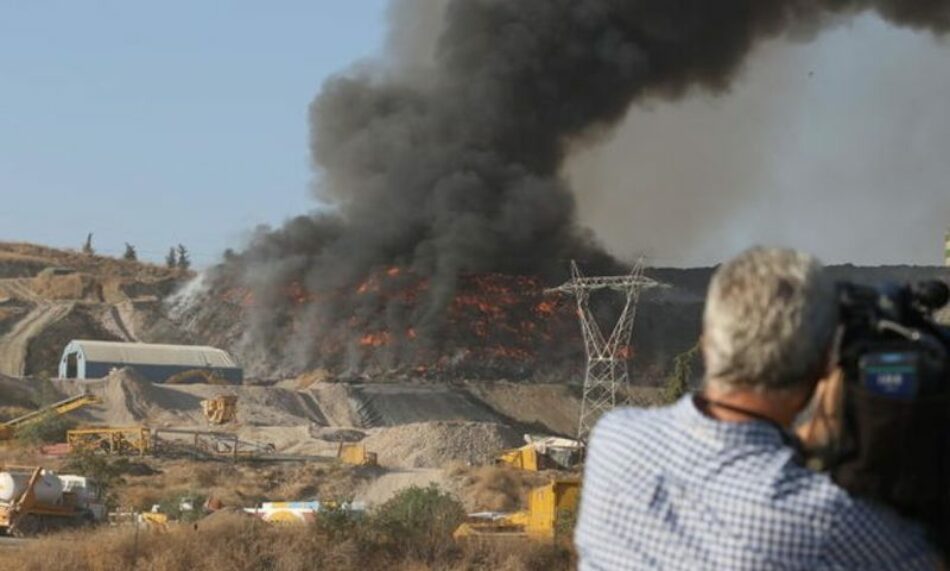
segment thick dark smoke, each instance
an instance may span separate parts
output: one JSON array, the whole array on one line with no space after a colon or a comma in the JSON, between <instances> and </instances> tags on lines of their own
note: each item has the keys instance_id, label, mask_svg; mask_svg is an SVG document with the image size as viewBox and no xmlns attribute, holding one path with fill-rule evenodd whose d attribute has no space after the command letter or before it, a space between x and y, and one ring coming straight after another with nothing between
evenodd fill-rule
<instances>
[{"instance_id":1,"label":"thick dark smoke","mask_svg":"<svg viewBox=\"0 0 950 571\"><path fill-rule=\"evenodd\" d=\"M430 287L418 307L382 310L387 327L412 327L434 340L445 305L453 298L460 275L489 271L559 277L568 258L582 258L592 269L611 270L615 264L576 223L574 196L559 173L569 148L595 138L622 118L632 102L648 97L677 98L695 89L725 91L752 49L762 40L783 34L814 34L827 20L870 8L897 24L939 32L950 29L950 0L453 0L444 5L443 29L430 60L420 69L398 65L363 66L330 79L311 106L311 152L319 177L315 192L330 208L325 213L299 217L277 230L260 230L247 251L226 263L224 273L238 275L256 295L250 335L273 342L289 311L307 314L296 326L314 335L296 335L297 347L284 348L301 356L300 364L322 358L313 352L315 337L328 334L355 314L372 311L338 296L328 303L319 293L351 289L373 272L394 265L429 279ZM303 307L290 308L285 291L294 282L319 295Z\"/></svg>"}]
</instances>

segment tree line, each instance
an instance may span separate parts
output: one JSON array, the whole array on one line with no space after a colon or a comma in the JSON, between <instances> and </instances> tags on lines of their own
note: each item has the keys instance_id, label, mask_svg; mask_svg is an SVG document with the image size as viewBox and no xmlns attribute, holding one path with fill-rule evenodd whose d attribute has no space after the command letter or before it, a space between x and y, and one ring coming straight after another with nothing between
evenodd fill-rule
<instances>
[{"instance_id":1,"label":"tree line","mask_svg":"<svg viewBox=\"0 0 950 571\"><path fill-rule=\"evenodd\" d=\"M190 269L192 263L189 250L182 244L178 244L178 247L172 246L165 258L166 266L171 269L177 269L186 270ZM125 246L125 250L122 258L127 261L138 261L138 256L136 247L126 241ZM93 243L93 233L89 233L82 247L83 254L91 256L96 253Z\"/></svg>"}]
</instances>

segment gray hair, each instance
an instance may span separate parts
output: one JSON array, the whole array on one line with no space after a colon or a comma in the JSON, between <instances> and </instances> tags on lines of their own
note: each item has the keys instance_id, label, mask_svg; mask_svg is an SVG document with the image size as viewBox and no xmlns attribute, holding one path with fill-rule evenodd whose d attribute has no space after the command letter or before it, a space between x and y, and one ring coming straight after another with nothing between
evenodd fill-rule
<instances>
[{"instance_id":1,"label":"gray hair","mask_svg":"<svg viewBox=\"0 0 950 571\"><path fill-rule=\"evenodd\" d=\"M838 311L835 287L820 262L813 257L795 250L755 247L724 264L714 274L709 288L703 319L703 341L707 380L725 388L749 388L766 391L778 391L802 387L822 376L826 370L836 329Z\"/></svg>"}]
</instances>

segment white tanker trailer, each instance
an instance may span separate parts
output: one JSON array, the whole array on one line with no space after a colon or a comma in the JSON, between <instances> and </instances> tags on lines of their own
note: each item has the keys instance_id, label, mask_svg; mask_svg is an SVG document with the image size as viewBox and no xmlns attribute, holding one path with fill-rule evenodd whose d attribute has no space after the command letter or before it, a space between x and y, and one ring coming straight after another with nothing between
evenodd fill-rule
<instances>
[{"instance_id":1,"label":"white tanker trailer","mask_svg":"<svg viewBox=\"0 0 950 571\"><path fill-rule=\"evenodd\" d=\"M39 467L25 467L9 466L0 472L0 532L19 537L26 537L49 531L94 523L104 519L106 510L98 486L88 478L72 475L59 475Z\"/></svg>"}]
</instances>

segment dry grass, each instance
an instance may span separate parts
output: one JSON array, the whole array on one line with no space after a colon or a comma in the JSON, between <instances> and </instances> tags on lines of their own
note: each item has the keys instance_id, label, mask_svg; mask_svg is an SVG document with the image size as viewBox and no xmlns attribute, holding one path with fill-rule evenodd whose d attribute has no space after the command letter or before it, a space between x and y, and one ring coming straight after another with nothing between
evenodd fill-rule
<instances>
[{"instance_id":1,"label":"dry grass","mask_svg":"<svg viewBox=\"0 0 950 571\"><path fill-rule=\"evenodd\" d=\"M42 455L37 446L29 445L25 445L15 440L0 443L0 465L41 466L58 471L64 462L63 458L52 458Z\"/></svg>"},{"instance_id":2,"label":"dry grass","mask_svg":"<svg viewBox=\"0 0 950 571\"><path fill-rule=\"evenodd\" d=\"M280 571L320 569L371 571L379 570L412 571L427 569L457 570L558 571L574 568L573 556L568 548L524 543L486 544L459 546L446 539L446 547L428 560L418 558L411 547L397 537L388 536L367 523L346 528L343 533L324 524L294 527L268 525L249 518L230 514L220 514L200 522L196 527L178 526L165 533L140 532L137 539L133 529L105 529L61 534L32 542L22 549L12 550L4 558L5 568L29 571L102 571L120 569L147 569L151 571L184 571L194 569L226 569L238 571L269 569Z\"/></svg>"},{"instance_id":3,"label":"dry grass","mask_svg":"<svg viewBox=\"0 0 950 571\"><path fill-rule=\"evenodd\" d=\"M558 474L552 471L540 472L529 472L502 466L487 466L471 467L458 464L447 467L446 472L464 505L468 511L498 511L503 512L514 511L526 507L528 492L533 488L547 483Z\"/></svg>"},{"instance_id":4,"label":"dry grass","mask_svg":"<svg viewBox=\"0 0 950 571\"><path fill-rule=\"evenodd\" d=\"M263 501L283 501L317 499L326 500L350 499L371 480L379 476L380 469L332 464L274 464L270 465L147 458L142 460L130 457L130 470L123 474L125 481L114 489L118 507L147 510L164 500L185 495L214 496L227 506L252 507ZM0 444L0 465L39 466L61 472L69 457L57 458L43 456L37 447L14 440Z\"/></svg>"},{"instance_id":5,"label":"dry grass","mask_svg":"<svg viewBox=\"0 0 950 571\"><path fill-rule=\"evenodd\" d=\"M234 464L223 462L202 462L186 460L149 460L148 465L160 473L154 475L128 476L126 485L117 490L119 505L144 510L164 499L192 493L203 496L214 496L226 505L248 507L264 501L319 499L344 499L352 497L357 490L376 475L371 469L331 464L291 464L279 465Z\"/></svg>"},{"instance_id":6,"label":"dry grass","mask_svg":"<svg viewBox=\"0 0 950 571\"><path fill-rule=\"evenodd\" d=\"M11 405L0 405L0 421L6 421L31 412L34 410L23 406Z\"/></svg>"},{"instance_id":7,"label":"dry grass","mask_svg":"<svg viewBox=\"0 0 950 571\"><path fill-rule=\"evenodd\" d=\"M31 276L44 267L58 266L70 268L80 272L84 272L100 276L112 276L141 279L162 279L176 277L181 277L185 274L176 270L171 270L159 265L97 255L89 256L76 251L57 249L35 244L0 242L0 264L12 266L22 265L27 270L23 276Z\"/></svg>"}]
</instances>

